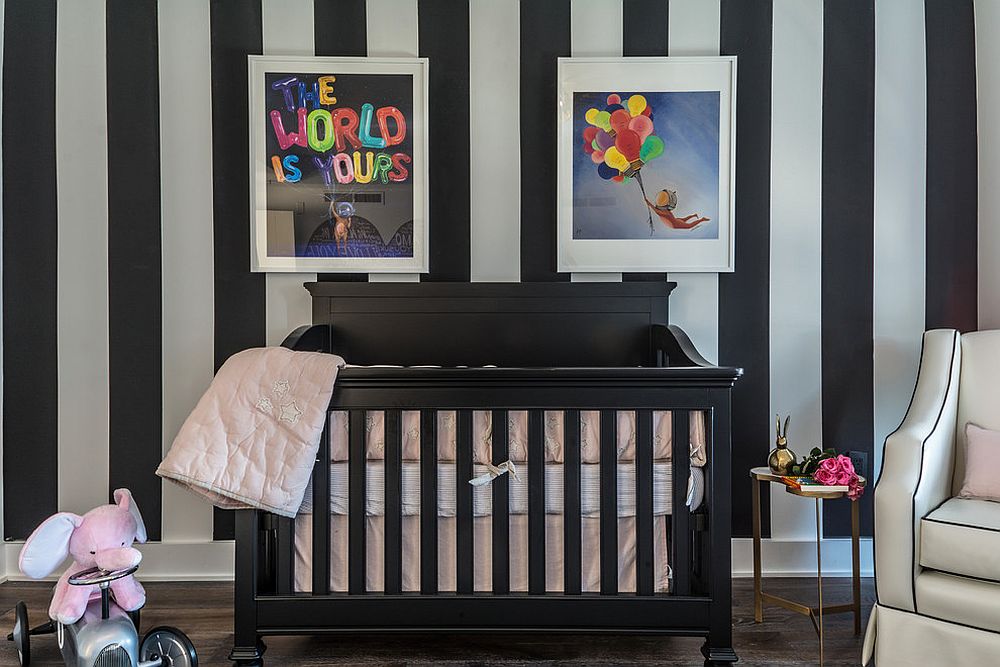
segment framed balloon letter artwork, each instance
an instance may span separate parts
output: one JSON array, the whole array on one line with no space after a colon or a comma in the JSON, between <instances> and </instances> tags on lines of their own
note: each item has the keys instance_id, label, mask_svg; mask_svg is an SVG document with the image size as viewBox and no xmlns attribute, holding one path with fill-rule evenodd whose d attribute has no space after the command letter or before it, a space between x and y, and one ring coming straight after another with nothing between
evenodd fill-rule
<instances>
[{"instance_id":1,"label":"framed balloon letter artwork","mask_svg":"<svg viewBox=\"0 0 1000 667\"><path fill-rule=\"evenodd\" d=\"M736 57L631 57L627 58L560 58L558 64L558 270L566 272L730 272L734 270L734 236Z\"/></svg>"},{"instance_id":2,"label":"framed balloon letter artwork","mask_svg":"<svg viewBox=\"0 0 1000 667\"><path fill-rule=\"evenodd\" d=\"M338 272L419 273L428 271L427 60L414 58L316 58L249 56L251 270L258 272Z\"/></svg>"}]
</instances>

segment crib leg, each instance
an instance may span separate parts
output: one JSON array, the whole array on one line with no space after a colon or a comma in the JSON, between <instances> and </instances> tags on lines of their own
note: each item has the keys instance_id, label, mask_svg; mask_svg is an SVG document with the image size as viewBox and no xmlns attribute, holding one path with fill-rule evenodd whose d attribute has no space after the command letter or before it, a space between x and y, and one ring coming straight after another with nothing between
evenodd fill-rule
<instances>
[{"instance_id":1,"label":"crib leg","mask_svg":"<svg viewBox=\"0 0 1000 667\"><path fill-rule=\"evenodd\" d=\"M721 647L709 646L711 639L710 637L703 646L702 652L705 657L704 667L723 667L734 664L738 662L738 658L732 647Z\"/></svg>"},{"instance_id":2,"label":"crib leg","mask_svg":"<svg viewBox=\"0 0 1000 667\"><path fill-rule=\"evenodd\" d=\"M261 641L256 626L256 594L258 566L258 550L261 532L259 515L256 510L239 510L235 512L236 548L234 592L234 644L228 659L243 667L263 667L263 654L265 647Z\"/></svg>"}]
</instances>

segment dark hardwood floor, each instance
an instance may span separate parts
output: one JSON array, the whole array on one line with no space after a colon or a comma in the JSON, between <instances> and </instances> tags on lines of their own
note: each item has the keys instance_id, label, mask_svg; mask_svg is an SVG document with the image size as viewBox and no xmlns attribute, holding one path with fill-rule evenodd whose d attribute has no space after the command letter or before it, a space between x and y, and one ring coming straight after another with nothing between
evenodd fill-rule
<instances>
[{"instance_id":1,"label":"dark hardwood floor","mask_svg":"<svg viewBox=\"0 0 1000 667\"><path fill-rule=\"evenodd\" d=\"M701 665L700 639L578 635L400 635L267 638L266 666L372 665L505 665ZM219 583L146 583L148 603L142 614L143 631L161 624L174 625L187 633L196 644L202 666L224 666L231 643L232 585ZM741 666L818 665L818 640L809 619L776 607L766 607L763 624L753 623L752 579L734 580L734 638ZM13 625L13 606L20 598L27 602L32 625L44 621L52 585L35 583L6 583L0 586L0 627L5 635ZM855 666L860 663L861 637L854 636L850 613L826 617L826 666ZM809 602L816 598L814 579L774 579L764 582L768 591ZM32 638L33 665L61 665L53 636ZM825 602L848 600L850 593L849 579L829 579L824 594ZM0 667L18 664L12 644L0 641ZM873 600L872 580L863 581L863 629Z\"/></svg>"}]
</instances>

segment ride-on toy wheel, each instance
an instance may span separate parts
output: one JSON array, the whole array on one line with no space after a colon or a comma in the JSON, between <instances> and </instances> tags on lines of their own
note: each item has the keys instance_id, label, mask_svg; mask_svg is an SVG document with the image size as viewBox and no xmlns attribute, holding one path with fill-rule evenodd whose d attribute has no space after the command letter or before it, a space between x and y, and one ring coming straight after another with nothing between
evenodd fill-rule
<instances>
[{"instance_id":1,"label":"ride-on toy wheel","mask_svg":"<svg viewBox=\"0 0 1000 667\"><path fill-rule=\"evenodd\" d=\"M15 608L15 622L12 634L12 638L16 648L20 666L25 667L30 664L30 631L26 606L23 601L19 601Z\"/></svg>"},{"instance_id":2,"label":"ride-on toy wheel","mask_svg":"<svg viewBox=\"0 0 1000 667\"><path fill-rule=\"evenodd\" d=\"M194 645L186 635L176 628L165 626L160 626L149 631L142 639L139 652L139 661L146 662L161 658L163 667L197 667L198 661Z\"/></svg>"}]
</instances>

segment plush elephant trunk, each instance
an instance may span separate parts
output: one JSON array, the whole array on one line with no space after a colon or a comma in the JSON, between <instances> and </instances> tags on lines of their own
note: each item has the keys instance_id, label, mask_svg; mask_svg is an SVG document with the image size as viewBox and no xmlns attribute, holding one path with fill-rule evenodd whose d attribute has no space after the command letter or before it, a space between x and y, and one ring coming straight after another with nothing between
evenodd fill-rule
<instances>
[{"instance_id":1,"label":"plush elephant trunk","mask_svg":"<svg viewBox=\"0 0 1000 667\"><path fill-rule=\"evenodd\" d=\"M108 571L120 570L130 568L139 564L142 558L142 554L137 549L130 547L116 547L114 548L100 550L95 556L96 564L102 569Z\"/></svg>"}]
</instances>

